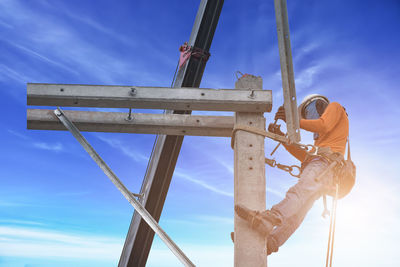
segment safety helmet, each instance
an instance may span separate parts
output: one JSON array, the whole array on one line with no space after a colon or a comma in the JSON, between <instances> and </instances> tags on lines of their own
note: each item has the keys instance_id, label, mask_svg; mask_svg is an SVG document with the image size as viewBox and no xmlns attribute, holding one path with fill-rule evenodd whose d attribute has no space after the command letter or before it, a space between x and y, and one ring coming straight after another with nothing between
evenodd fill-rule
<instances>
[{"instance_id":1,"label":"safety helmet","mask_svg":"<svg viewBox=\"0 0 400 267\"><path fill-rule=\"evenodd\" d=\"M325 96L318 94L312 94L305 96L298 108L298 112L301 119L318 119L322 114L326 107L329 103L329 101Z\"/></svg>"}]
</instances>

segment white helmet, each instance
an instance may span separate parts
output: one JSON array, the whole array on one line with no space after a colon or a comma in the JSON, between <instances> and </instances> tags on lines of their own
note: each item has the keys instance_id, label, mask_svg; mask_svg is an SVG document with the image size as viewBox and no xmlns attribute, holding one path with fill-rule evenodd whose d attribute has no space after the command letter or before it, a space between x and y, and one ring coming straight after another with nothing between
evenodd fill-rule
<instances>
[{"instance_id":1,"label":"white helmet","mask_svg":"<svg viewBox=\"0 0 400 267\"><path fill-rule=\"evenodd\" d=\"M320 115L315 104L317 101L314 100L322 100L324 104L328 105L329 104L329 100L324 96L319 94L311 94L304 97L304 98L298 108L298 111L300 119L317 119ZM306 115L309 114L308 116Z\"/></svg>"}]
</instances>

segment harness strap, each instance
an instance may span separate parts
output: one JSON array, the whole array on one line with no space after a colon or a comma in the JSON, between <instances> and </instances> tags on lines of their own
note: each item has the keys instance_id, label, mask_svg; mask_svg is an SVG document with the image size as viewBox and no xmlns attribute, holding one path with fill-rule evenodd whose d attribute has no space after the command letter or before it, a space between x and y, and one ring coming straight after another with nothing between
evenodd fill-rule
<instances>
[{"instance_id":1,"label":"harness strap","mask_svg":"<svg viewBox=\"0 0 400 267\"><path fill-rule=\"evenodd\" d=\"M285 144L289 144L289 140L286 138L280 135L265 131L266 130L261 130L257 128L243 125L235 125L235 126L232 132L231 142L231 146L233 150L234 148L235 138L237 130L238 131L243 131L259 135L266 137Z\"/></svg>"}]
</instances>

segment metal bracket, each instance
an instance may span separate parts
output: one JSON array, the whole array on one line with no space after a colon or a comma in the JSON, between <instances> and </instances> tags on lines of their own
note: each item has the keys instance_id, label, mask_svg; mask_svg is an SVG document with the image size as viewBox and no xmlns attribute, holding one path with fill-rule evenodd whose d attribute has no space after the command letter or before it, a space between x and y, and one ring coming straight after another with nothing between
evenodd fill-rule
<instances>
[{"instance_id":1,"label":"metal bracket","mask_svg":"<svg viewBox=\"0 0 400 267\"><path fill-rule=\"evenodd\" d=\"M195 266L183 252L164 231L155 220L135 197L140 195L131 193L110 168L103 160L94 149L82 135L75 125L70 121L60 108L57 108L54 112L57 117L62 123L71 133L83 147L85 150L92 158L108 177L111 181L141 216L143 219L150 227L161 239L168 247L179 260L186 266Z\"/></svg>"}]
</instances>

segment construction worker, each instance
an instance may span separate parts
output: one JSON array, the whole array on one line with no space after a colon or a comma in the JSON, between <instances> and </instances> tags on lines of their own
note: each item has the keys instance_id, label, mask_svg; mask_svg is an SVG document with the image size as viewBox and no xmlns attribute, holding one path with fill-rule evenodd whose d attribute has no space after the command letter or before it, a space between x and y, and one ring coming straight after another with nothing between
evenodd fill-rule
<instances>
[{"instance_id":1,"label":"construction worker","mask_svg":"<svg viewBox=\"0 0 400 267\"><path fill-rule=\"evenodd\" d=\"M316 200L326 193L326 189L334 187L334 171L332 170L319 180L315 179L329 166L329 160L323 153L313 156L308 156L306 152L297 146L291 145L284 145L287 150L295 157L302 162L300 178L297 183L288 190L284 199L269 210L263 211L255 211L241 205L236 205L235 210L239 217L247 221L252 229L256 230L267 239L267 253L277 252L279 247L290 237L299 226L303 220L305 216ZM314 133L314 145L328 154L333 152L337 152L344 156L349 128L349 124L346 111L339 103L335 102L330 103L326 97L314 94L306 97L299 106L300 127L305 130ZM274 119L280 119L286 122L285 111L283 106L278 109ZM268 130L278 134L283 135L279 128L271 126Z\"/></svg>"}]
</instances>

